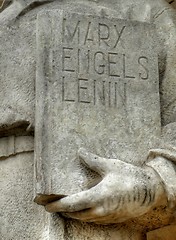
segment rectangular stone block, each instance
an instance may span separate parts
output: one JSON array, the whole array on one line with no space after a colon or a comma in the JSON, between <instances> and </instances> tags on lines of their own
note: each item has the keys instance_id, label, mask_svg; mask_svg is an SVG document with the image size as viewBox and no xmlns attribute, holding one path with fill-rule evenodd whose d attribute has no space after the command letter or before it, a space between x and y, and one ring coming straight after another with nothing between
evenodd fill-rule
<instances>
[{"instance_id":1,"label":"rectangular stone block","mask_svg":"<svg viewBox=\"0 0 176 240\"><path fill-rule=\"evenodd\" d=\"M55 10L41 12L38 16L37 37L37 64L36 87L36 116L35 145L36 195L45 194L70 194L83 190L90 181L90 174L95 175L81 165L77 153L79 148L83 147L92 152L106 158L117 158L124 161L141 165L146 158L148 150L151 145L154 137L160 135L160 110L157 54L155 50L155 33L154 26L146 23L138 22L131 22L118 19L84 15Z\"/></svg>"}]
</instances>

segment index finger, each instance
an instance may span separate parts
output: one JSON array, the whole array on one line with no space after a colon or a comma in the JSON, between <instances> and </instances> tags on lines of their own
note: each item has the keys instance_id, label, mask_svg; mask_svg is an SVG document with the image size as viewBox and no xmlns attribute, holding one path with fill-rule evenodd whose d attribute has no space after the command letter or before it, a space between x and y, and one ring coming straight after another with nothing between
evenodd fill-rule
<instances>
[{"instance_id":1,"label":"index finger","mask_svg":"<svg viewBox=\"0 0 176 240\"><path fill-rule=\"evenodd\" d=\"M98 201L100 201L102 196L101 191L101 183L88 190L80 192L81 193L74 194L61 199L62 200L55 201L46 205L45 207L46 211L53 213L54 212L72 212L79 211L90 208L95 206Z\"/></svg>"}]
</instances>

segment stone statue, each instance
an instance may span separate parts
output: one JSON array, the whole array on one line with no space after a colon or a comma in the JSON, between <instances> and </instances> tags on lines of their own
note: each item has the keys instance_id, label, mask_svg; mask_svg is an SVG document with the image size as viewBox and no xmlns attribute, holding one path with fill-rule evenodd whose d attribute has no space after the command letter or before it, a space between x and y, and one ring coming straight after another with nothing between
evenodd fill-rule
<instances>
[{"instance_id":1,"label":"stone statue","mask_svg":"<svg viewBox=\"0 0 176 240\"><path fill-rule=\"evenodd\" d=\"M139 77L143 80L148 80L151 71L153 77L152 88L146 89L146 95L151 101L146 100L143 105L137 107L141 110L146 103L146 110L140 114L145 115L144 119L138 122L138 118L130 129L136 128L131 135L119 131L119 135L125 140L116 148L123 152L126 144L132 147L128 153L121 153L122 159L117 158L118 154L112 153L113 146L117 146L110 143L108 152L103 151L106 142L94 142L95 135L87 146L82 146L86 140L72 138L80 148L77 158L87 167L82 169L81 173L88 172L87 176L80 177L80 171L75 168L77 175L72 179L80 178L80 186L69 186L65 192L53 192L59 187L62 191L67 185L67 181L63 187L56 184L46 183L47 176L54 175L51 182L60 177L56 173L57 165L47 171L48 163L37 163L37 187L46 194L45 189L50 189L47 196L56 194L53 198L42 204L48 212L57 213L62 213L64 217L98 224L109 225L106 230L92 225L88 227L97 229L95 239L112 239L119 234L114 232L114 223L118 225L121 230L116 232L125 232L117 239L127 239L132 232L125 229L137 223L141 234L135 233L132 239L142 239L142 232L169 224L173 215L176 198L176 177L174 161L176 161L175 136L176 99L175 74L176 69L175 44L176 16L175 11L165 0L149 1L143 0L123 1L119 0L85 1L48 1L44 0L36 1L29 0L23 1L16 0L0 14L1 31L0 74L1 87L0 94L1 103L0 122L0 129L1 137L5 138L14 135L18 138L22 136L29 137L33 136L35 126L36 161L47 158L47 153L51 150L52 156L58 156L61 148L65 151L64 146L68 143L68 139L63 140L63 147L57 146L57 140L52 141L53 135L49 132L65 131L63 126L58 126L56 122L58 116L57 111L53 110L50 104L50 98L54 103L59 95L55 91L60 87L50 79L55 79L54 71L50 67L52 63L56 70L60 62L51 61L59 51L60 47L64 48L63 57L65 61L63 70L73 72L75 71L71 56L72 45L70 45L68 36L72 36L72 40L76 41L76 32L79 26L80 22L76 26L73 20L74 32L69 31L69 25L65 28L67 32L65 36L68 45L59 46L61 39L54 40L47 36L60 36L58 29L54 32L60 22L55 19L65 11L88 15L96 15L108 22L101 22L102 32L98 32L103 45L102 50L111 46L110 32L114 31L113 39L117 38L108 54L110 66L109 75L117 77L117 73L114 67L116 63L114 50L120 43L122 49L125 42L121 41L125 27L117 30L115 25L115 29L108 32L107 27L115 18L141 22L138 27L139 40L141 36L140 24L144 24L146 30L153 38L153 29L149 25L153 22L156 26L157 40L155 40L156 51L159 63L159 92L157 88L157 64L156 59L152 52L152 44L140 43L145 52L150 51L148 59L144 55L138 56ZM103 54L97 49L94 56L98 59L94 71L101 77L106 66L102 61ZM79 85L78 102L86 104L90 103L86 85ZM99 176L98 181L91 186L87 187L81 185L89 174L89 169L93 170L93 176ZM69 93L72 98L67 98L65 89L62 84L63 90L61 94L64 102L74 102L74 84ZM94 42L90 23L84 37L84 44ZM144 120L148 121L136 142L131 139L128 143L128 136L137 137L137 123L141 129ZM61 239L76 239L73 233L67 236L60 233ZM55 233L48 233L56 238L56 218L51 228ZM93 101L94 106L99 101L94 90ZM45 83L38 81L44 77L49 82L47 90ZM35 98L37 99L36 120L34 116ZM17 147L12 156L20 149L25 152L25 147ZM147 109L154 117L147 120ZM82 77L78 84L86 84L86 80ZM70 133L80 135L76 131L72 126ZM126 78L135 79L132 75L126 73ZM70 220L68 220L77 228L84 228L79 226ZM52 46L54 50L51 54L47 47ZM160 98L161 110L159 108L158 96L160 92ZM79 239L87 239L82 232ZM95 132L99 138L103 136L104 129L100 135ZM64 109L59 121L66 114ZM48 146L46 139L50 142L54 147ZM112 82L108 82L110 91L112 87ZM133 52L139 47L134 44ZM161 111L161 125L159 118L159 111ZM124 116L121 122L123 130ZM40 169L46 170L40 175ZM60 179L66 179L61 173ZM36 235L36 239L40 239L41 235ZM82 59L87 59L83 52ZM128 65L129 72L134 72ZM147 91L153 92L150 97ZM72 120L78 121L75 115ZM68 19L72 19L72 15L68 15ZM131 156L136 148L140 148ZM148 65L148 60L153 61L153 67L150 61ZM68 146L73 144L71 139ZM109 232L104 236L102 232ZM93 85L95 90L98 85ZM48 14L45 10L51 10ZM73 108L67 106L67 110ZM45 133L42 129L48 129ZM55 153L55 145L58 149ZM116 126L115 120L112 125ZM110 107L110 97L108 103ZM66 117L64 121L69 121ZM101 149L93 152L97 148Z\"/></svg>"}]
</instances>

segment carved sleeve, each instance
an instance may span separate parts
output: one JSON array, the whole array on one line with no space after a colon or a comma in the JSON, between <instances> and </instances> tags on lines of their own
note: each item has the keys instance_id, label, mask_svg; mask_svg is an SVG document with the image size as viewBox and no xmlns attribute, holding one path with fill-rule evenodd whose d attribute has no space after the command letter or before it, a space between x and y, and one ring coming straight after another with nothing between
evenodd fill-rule
<instances>
[{"instance_id":1,"label":"carved sleeve","mask_svg":"<svg viewBox=\"0 0 176 240\"><path fill-rule=\"evenodd\" d=\"M158 36L159 60L160 84L160 91L161 105L162 125L164 126L169 123L175 122L176 116L176 10L169 5L166 1L162 0L158 0L151 3L153 6L152 12L153 11L152 15L153 21L156 26Z\"/></svg>"},{"instance_id":2,"label":"carved sleeve","mask_svg":"<svg viewBox=\"0 0 176 240\"><path fill-rule=\"evenodd\" d=\"M153 1L153 9L152 7L153 15L153 22L155 23L159 41L158 40L159 60L160 86L161 110L162 121L163 129L163 137L164 141L160 140L157 148L149 150L148 160L146 165L152 167L157 173L161 178L165 186L167 192L168 200L172 206L175 205L176 197L176 168L175 164L176 160L176 124L174 123L176 120L176 11L168 4L163 0Z\"/></svg>"}]
</instances>

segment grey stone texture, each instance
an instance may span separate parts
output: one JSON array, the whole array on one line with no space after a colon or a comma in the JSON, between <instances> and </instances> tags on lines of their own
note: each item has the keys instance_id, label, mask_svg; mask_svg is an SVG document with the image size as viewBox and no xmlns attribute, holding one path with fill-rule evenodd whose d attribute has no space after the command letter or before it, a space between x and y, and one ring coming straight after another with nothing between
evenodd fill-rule
<instances>
[{"instance_id":1,"label":"grey stone texture","mask_svg":"<svg viewBox=\"0 0 176 240\"><path fill-rule=\"evenodd\" d=\"M2 240L19 239L40 239L44 231L44 224L45 214L43 210L33 204L33 184L32 180L33 166L33 153L25 153L12 156L5 160L0 160L0 171L1 177L0 184L1 194L0 203L1 207L0 216L1 221L0 230L0 235Z\"/></svg>"},{"instance_id":2,"label":"grey stone texture","mask_svg":"<svg viewBox=\"0 0 176 240\"><path fill-rule=\"evenodd\" d=\"M73 140L69 143L75 147L73 154L74 156L79 147L85 147L102 157L118 157L117 152L114 153L114 144L120 151L120 157L127 162L139 165L145 160L147 149L151 146L143 146L142 141L148 142L145 138L150 138L149 145L154 141L152 135L158 136L161 130L166 142L174 144L175 139L176 89L175 83L176 69L175 40L175 11L163 0L135 0L129 1L125 0L77 1L28 1L16 1L0 13L0 106L0 205L0 238L4 240L19 239L39 240L94 239L99 240L112 239L125 240L129 239L142 240L143 234L152 229L171 223L173 219L172 209L169 210L164 206L143 216L139 219L133 219L127 223L108 226L101 226L62 218L58 215L47 213L44 208L33 203L34 193L36 189L36 177L33 172L34 165L33 142L34 126L36 121L36 135L35 146L37 151L36 156L43 154L44 158L35 160L39 163L48 164L49 158L56 164L56 159L51 159L59 156L61 147L52 137L62 140L62 136L57 135L59 129L67 130L64 141L60 142L65 150L69 149L67 138L73 131ZM121 113L124 119L119 119L118 113L108 108L106 115L114 117L114 121L110 123L111 119L107 117L108 125L113 124L110 130L104 121L100 132L99 125L95 129L91 123L92 119L89 115L94 110L85 111L84 107L78 108L75 117L71 114L75 112L74 105L68 104L68 113L62 107L62 116L58 115L58 107L61 107L61 101L57 101L59 86L54 84L59 71L53 71L54 65L51 65L52 53L48 47L54 45L54 58L58 67L63 53L57 51L65 46L55 36L62 37L58 27L63 19L60 14L63 10L72 20L73 24L80 15L85 25L90 17L85 16L92 14L96 26L98 17L107 23L125 23L138 33L142 42L135 43L127 50L131 53L135 50L133 61L128 67L134 67L135 81L142 81L142 86L129 84L128 93L138 93L136 88L140 88L142 101L137 102L138 94L131 96L128 106L131 112L138 116L137 122L130 118L133 127L126 130L136 130L125 135L116 123L121 124L124 130L125 112L123 106ZM73 170L78 173L81 180L76 182L74 186L70 185L68 178L59 172L59 167L44 166L45 170L43 176L48 177L48 171L54 171L53 189L60 193L70 194L84 189L83 182L90 173L89 168L86 175L78 162L78 156L76 160L78 164L72 171L73 179L75 179ZM139 73L145 78L147 74L146 69L142 64L138 73L135 67L139 46L144 47L145 57L149 55L154 63L148 65L152 77L150 82L152 86L144 79L139 79ZM78 126L77 122L82 112L83 116L81 122L83 131L91 137L91 141L87 142L74 127L69 129L58 119L66 117L69 126ZM152 45L149 35L144 42L147 33L151 31L150 23L155 23L158 36L156 52ZM87 94L87 86L80 84L79 101L89 101L89 94ZM133 156L123 148L124 144L128 143L132 151L136 146L130 137L134 138L139 143L137 155ZM109 134L122 140L122 144L116 141L109 144L108 140L97 141L102 135L106 134L106 140ZM96 107L101 114L97 116L95 111L96 122L100 123L100 118L103 114L104 107L101 100ZM47 180L41 180L37 173L38 190L45 192L45 187L41 186L42 182L48 184ZM66 66L73 70L75 66L69 56L65 55ZM37 107L45 104L45 115L42 109L36 111L36 120L34 120L35 108L35 98L37 98ZM157 50L159 54L159 83L157 83L157 60L155 55ZM160 152L165 162L168 158L175 160L174 155ZM57 181L64 181L68 184L58 190ZM84 126L86 116L90 120L88 127ZM40 80L52 76L46 84ZM159 84L161 109L159 109L159 94L157 84ZM104 66L97 65L97 71L102 71ZM152 110L152 120L146 117ZM107 54L108 49L104 46L101 50ZM107 143L109 147L108 152L103 149ZM40 76L45 73L50 74L41 79ZM69 12L76 12L75 19ZM97 51L96 45L89 50ZM43 59L50 61L44 65ZM105 73L105 83L109 74ZM165 188L166 188L168 180L166 175ZM46 156L46 149L51 156ZM134 35L136 40L139 40L138 36ZM140 158L136 156L142 156L142 152L146 153ZM92 77L92 70L88 77ZM96 177L94 173L90 179ZM137 107L132 109L136 102ZM119 44L124 44L127 39ZM51 68L46 71L46 66ZM46 87L51 90L46 92ZM126 33L132 33L131 29ZM51 54L46 57L48 51ZM161 110L161 118L158 117ZM151 161L151 167L155 167ZM146 29L145 34L141 32ZM92 35L86 37L91 39ZM107 36L105 35L105 46ZM111 66L113 68L113 58ZM86 66L81 66L82 70ZM139 113L137 109L142 109ZM41 132L42 127L45 132ZM154 151L154 155L159 152Z\"/></svg>"}]
</instances>

